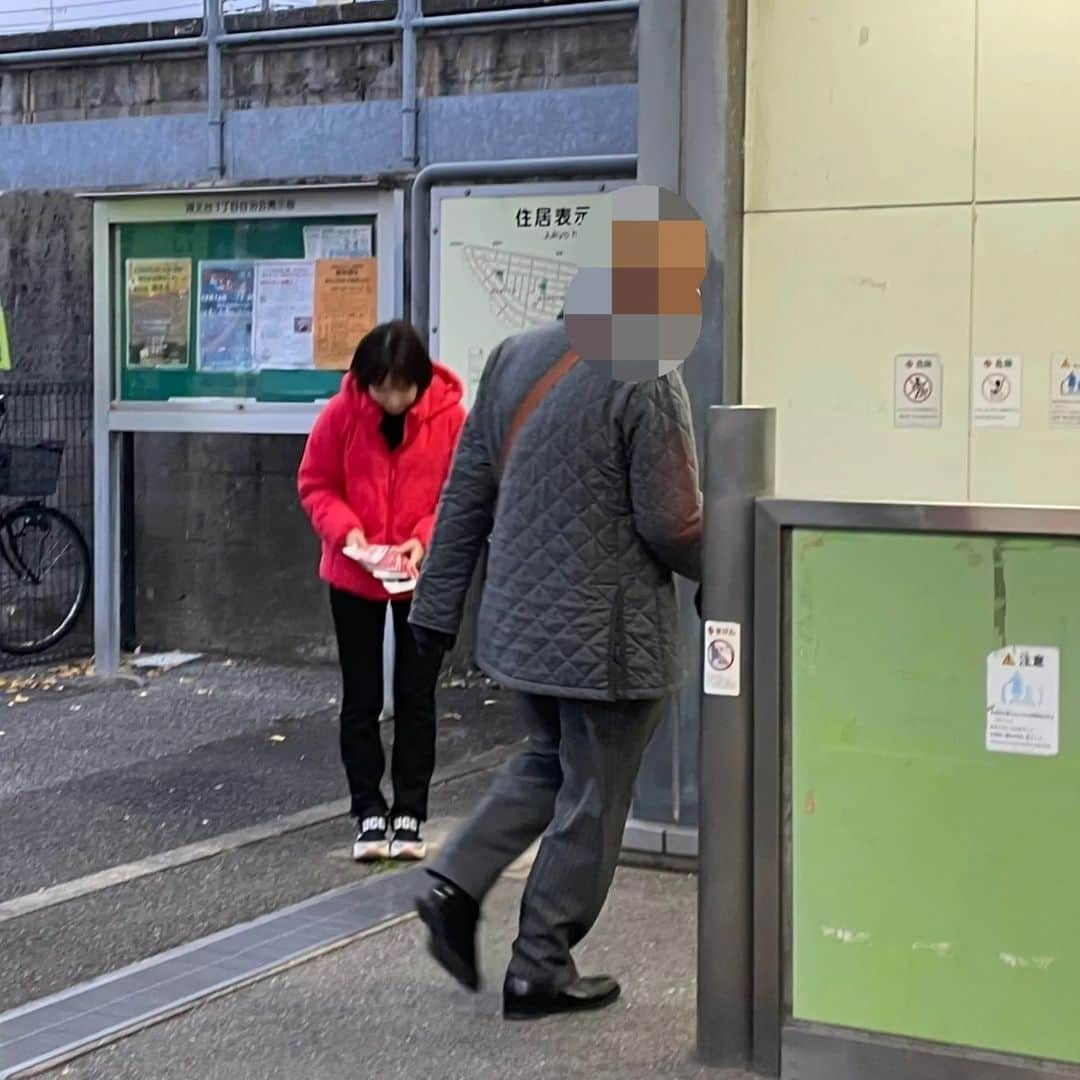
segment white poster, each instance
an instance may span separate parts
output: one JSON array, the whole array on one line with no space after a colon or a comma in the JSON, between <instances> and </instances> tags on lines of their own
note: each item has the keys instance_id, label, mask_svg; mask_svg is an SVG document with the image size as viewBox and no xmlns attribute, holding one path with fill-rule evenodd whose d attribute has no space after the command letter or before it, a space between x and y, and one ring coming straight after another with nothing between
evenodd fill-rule
<instances>
[{"instance_id":1,"label":"white poster","mask_svg":"<svg viewBox=\"0 0 1080 1080\"><path fill-rule=\"evenodd\" d=\"M1015 645L992 652L987 657L986 749L990 751L1037 756L1056 756L1059 748L1059 706L1060 660L1058 647Z\"/></svg>"},{"instance_id":2,"label":"white poster","mask_svg":"<svg viewBox=\"0 0 1080 1080\"><path fill-rule=\"evenodd\" d=\"M940 428L942 423L942 393L941 360L939 355L897 355L894 361L894 426L898 428Z\"/></svg>"},{"instance_id":3,"label":"white poster","mask_svg":"<svg viewBox=\"0 0 1080 1080\"><path fill-rule=\"evenodd\" d=\"M372 254L372 227L368 225L321 225L319 226L305 226L303 230L305 258L309 260L326 259L347 259L370 258Z\"/></svg>"},{"instance_id":4,"label":"white poster","mask_svg":"<svg viewBox=\"0 0 1080 1080\"><path fill-rule=\"evenodd\" d=\"M1022 406L1022 357L1014 355L981 355L974 357L972 368L972 426L978 428L1018 428L1021 422Z\"/></svg>"},{"instance_id":5,"label":"white poster","mask_svg":"<svg viewBox=\"0 0 1080 1080\"><path fill-rule=\"evenodd\" d=\"M704 692L709 695L738 697L741 691L740 682L741 656L741 624L732 622L706 621L704 625Z\"/></svg>"},{"instance_id":6,"label":"white poster","mask_svg":"<svg viewBox=\"0 0 1080 1080\"><path fill-rule=\"evenodd\" d=\"M315 268L312 262L268 260L256 264L254 316L254 362L257 369L305 370L314 367L313 334Z\"/></svg>"},{"instance_id":7,"label":"white poster","mask_svg":"<svg viewBox=\"0 0 1080 1080\"><path fill-rule=\"evenodd\" d=\"M471 404L482 373L492 350L508 336L554 320L562 310L565 294L579 266L609 264L611 245L611 200L607 193L541 193L443 198L440 203L438 309L436 346L440 360L454 370L467 384L467 404Z\"/></svg>"},{"instance_id":8,"label":"white poster","mask_svg":"<svg viewBox=\"0 0 1080 1080\"><path fill-rule=\"evenodd\" d=\"M1057 352L1052 355L1050 367L1050 423L1052 427L1080 428L1080 356L1069 353Z\"/></svg>"}]
</instances>

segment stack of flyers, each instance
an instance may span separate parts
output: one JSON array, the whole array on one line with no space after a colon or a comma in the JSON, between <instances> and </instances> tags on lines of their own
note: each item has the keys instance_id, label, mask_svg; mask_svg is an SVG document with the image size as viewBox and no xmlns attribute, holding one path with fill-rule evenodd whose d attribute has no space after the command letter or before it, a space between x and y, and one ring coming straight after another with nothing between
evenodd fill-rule
<instances>
[{"instance_id":1,"label":"stack of flyers","mask_svg":"<svg viewBox=\"0 0 1080 1080\"><path fill-rule=\"evenodd\" d=\"M396 594L411 591L415 586L415 581L409 573L403 555L398 548L384 545L363 547L347 546L342 553L357 562L383 584L389 593Z\"/></svg>"}]
</instances>

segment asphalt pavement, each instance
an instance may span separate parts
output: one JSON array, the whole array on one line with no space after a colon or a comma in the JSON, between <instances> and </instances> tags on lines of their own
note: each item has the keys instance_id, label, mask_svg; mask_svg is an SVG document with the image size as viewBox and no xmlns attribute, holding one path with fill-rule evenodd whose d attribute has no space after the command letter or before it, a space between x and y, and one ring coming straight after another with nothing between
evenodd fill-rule
<instances>
[{"instance_id":1,"label":"asphalt pavement","mask_svg":"<svg viewBox=\"0 0 1080 1080\"><path fill-rule=\"evenodd\" d=\"M77 1080L282 1080L550 1080L648 1080L741 1080L741 1074L708 1069L695 1062L695 880L687 875L625 869L619 871L607 906L597 926L578 951L579 966L587 973L609 972L622 979L623 999L613 1007L598 1013L512 1025L501 1019L499 990L515 927L521 880L505 881L489 897L481 934L481 956L485 978L484 992L473 997L457 987L425 954L423 928L413 919L120 1041L51 1073Z\"/></svg>"},{"instance_id":2,"label":"asphalt pavement","mask_svg":"<svg viewBox=\"0 0 1080 1080\"><path fill-rule=\"evenodd\" d=\"M255 826L268 827L310 808L331 808L346 795L337 746L338 673L333 669L202 660L153 677L126 678L105 684L93 678L45 679L0 698L0 906L36 897L40 891L155 857L168 859L177 849ZM296 829L115 885L18 917L0 918L0 1011L353 880L365 873L347 857L352 834L347 818L325 816L317 825ZM432 816L464 813L518 737L507 698L483 679L443 686L439 692L440 726Z\"/></svg>"}]
</instances>

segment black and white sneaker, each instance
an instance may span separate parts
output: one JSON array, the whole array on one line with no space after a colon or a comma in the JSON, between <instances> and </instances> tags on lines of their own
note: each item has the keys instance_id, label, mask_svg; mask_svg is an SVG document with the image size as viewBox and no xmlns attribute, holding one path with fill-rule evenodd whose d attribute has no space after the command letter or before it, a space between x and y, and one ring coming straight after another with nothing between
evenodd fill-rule
<instances>
[{"instance_id":1,"label":"black and white sneaker","mask_svg":"<svg viewBox=\"0 0 1080 1080\"><path fill-rule=\"evenodd\" d=\"M420 833L420 822L416 817L400 815L393 818L393 835L390 847L390 858L395 860L418 861L423 860L426 855L426 844Z\"/></svg>"},{"instance_id":2,"label":"black and white sneaker","mask_svg":"<svg viewBox=\"0 0 1080 1080\"><path fill-rule=\"evenodd\" d=\"M387 859L391 852L387 839L387 819L380 815L371 815L361 820L353 848L353 859L359 862L369 862Z\"/></svg>"}]
</instances>

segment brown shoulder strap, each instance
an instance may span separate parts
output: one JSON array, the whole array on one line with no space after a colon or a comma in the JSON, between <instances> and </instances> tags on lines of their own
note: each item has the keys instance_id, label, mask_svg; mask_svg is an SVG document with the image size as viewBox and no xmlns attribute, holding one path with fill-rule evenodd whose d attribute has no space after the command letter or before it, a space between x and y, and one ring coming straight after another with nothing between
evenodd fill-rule
<instances>
[{"instance_id":1,"label":"brown shoulder strap","mask_svg":"<svg viewBox=\"0 0 1080 1080\"><path fill-rule=\"evenodd\" d=\"M579 360L578 354L571 349L565 353L533 386L519 405L511 421L502 445L499 468L501 474L520 431L530 417L558 383L574 366Z\"/></svg>"}]
</instances>

